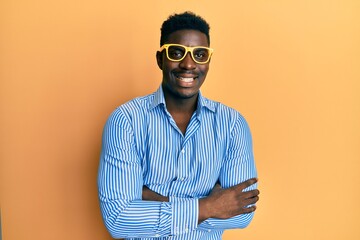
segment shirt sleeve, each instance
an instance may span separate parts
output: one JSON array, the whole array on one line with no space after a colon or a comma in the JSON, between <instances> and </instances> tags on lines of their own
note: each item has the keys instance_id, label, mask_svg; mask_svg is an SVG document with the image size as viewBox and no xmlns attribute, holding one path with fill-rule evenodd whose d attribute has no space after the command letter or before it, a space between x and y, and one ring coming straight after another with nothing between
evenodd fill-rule
<instances>
[{"instance_id":1,"label":"shirt sleeve","mask_svg":"<svg viewBox=\"0 0 360 240\"><path fill-rule=\"evenodd\" d=\"M146 201L142 201L142 196L143 180L141 160L137 154L133 131L131 125L125 115L118 108L109 118L104 128L103 134L102 147L98 176L98 191L101 211L105 225L113 238L142 237L155 237L168 236L180 234L196 228L198 216L198 199L189 199L185 201L172 201L168 202Z\"/></svg>"},{"instance_id":2,"label":"shirt sleeve","mask_svg":"<svg viewBox=\"0 0 360 240\"><path fill-rule=\"evenodd\" d=\"M239 115L233 129L232 128L229 147L227 151L226 158L222 167L219 178L220 183L223 188L228 188L252 178L257 177L257 172L254 160L252 143L252 139L249 127L245 119L240 115ZM238 228L245 228L251 221L254 215L254 212L251 213L238 215L229 219L208 219L202 222L198 227L199 230L209 231L214 230L220 230ZM243 190L246 191L258 188L257 187L257 183Z\"/></svg>"}]
</instances>

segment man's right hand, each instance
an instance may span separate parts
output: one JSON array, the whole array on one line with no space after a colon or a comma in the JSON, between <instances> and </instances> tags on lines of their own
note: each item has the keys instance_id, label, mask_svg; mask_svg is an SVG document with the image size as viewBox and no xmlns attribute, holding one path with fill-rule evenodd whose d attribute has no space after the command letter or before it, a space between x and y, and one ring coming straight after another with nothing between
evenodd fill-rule
<instances>
[{"instance_id":1,"label":"man's right hand","mask_svg":"<svg viewBox=\"0 0 360 240\"><path fill-rule=\"evenodd\" d=\"M199 223L209 218L227 219L238 215L243 214L250 213L256 210L256 206L254 205L259 199L259 193L261 193L257 189L244 192L243 190L257 182L257 178L253 178L232 187L225 189L221 188L220 184L216 184L209 196L199 200Z\"/></svg>"}]
</instances>

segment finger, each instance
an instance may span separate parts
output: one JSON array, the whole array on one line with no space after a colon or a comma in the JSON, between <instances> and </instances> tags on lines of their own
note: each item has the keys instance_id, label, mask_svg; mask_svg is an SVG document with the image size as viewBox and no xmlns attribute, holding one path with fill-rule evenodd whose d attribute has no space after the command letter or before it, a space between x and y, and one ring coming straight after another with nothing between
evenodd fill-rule
<instances>
[{"instance_id":1,"label":"finger","mask_svg":"<svg viewBox=\"0 0 360 240\"><path fill-rule=\"evenodd\" d=\"M256 178L252 178L250 179L249 179L237 185L236 186L241 189L244 189L258 182L258 179Z\"/></svg>"},{"instance_id":2,"label":"finger","mask_svg":"<svg viewBox=\"0 0 360 240\"><path fill-rule=\"evenodd\" d=\"M253 189L255 190L251 190L244 192L243 192L238 195L241 196L239 195L243 196L244 199L251 198L259 195L260 193L261 192L257 189Z\"/></svg>"},{"instance_id":3,"label":"finger","mask_svg":"<svg viewBox=\"0 0 360 240\"><path fill-rule=\"evenodd\" d=\"M243 201L244 206L248 206L256 203L257 201L258 203L259 198L260 197L256 196L255 197L247 199Z\"/></svg>"},{"instance_id":4,"label":"finger","mask_svg":"<svg viewBox=\"0 0 360 240\"><path fill-rule=\"evenodd\" d=\"M245 207L242 209L242 213L245 213L243 214L254 212L256 210L256 206L254 205L250 207Z\"/></svg>"}]
</instances>

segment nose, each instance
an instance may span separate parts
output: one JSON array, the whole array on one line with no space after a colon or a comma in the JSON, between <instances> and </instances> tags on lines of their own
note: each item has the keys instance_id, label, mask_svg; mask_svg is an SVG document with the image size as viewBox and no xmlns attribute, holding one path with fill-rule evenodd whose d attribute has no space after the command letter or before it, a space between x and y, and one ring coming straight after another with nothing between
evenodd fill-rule
<instances>
[{"instance_id":1,"label":"nose","mask_svg":"<svg viewBox=\"0 0 360 240\"><path fill-rule=\"evenodd\" d=\"M196 64L192 58L191 54L192 53L188 52L183 60L181 61L179 65L181 68L188 69L194 69L196 68Z\"/></svg>"}]
</instances>

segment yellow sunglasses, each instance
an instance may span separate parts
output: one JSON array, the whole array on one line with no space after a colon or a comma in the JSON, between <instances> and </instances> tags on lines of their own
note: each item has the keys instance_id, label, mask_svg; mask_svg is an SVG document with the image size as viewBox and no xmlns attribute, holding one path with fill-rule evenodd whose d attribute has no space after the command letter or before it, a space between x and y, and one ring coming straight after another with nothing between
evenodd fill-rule
<instances>
[{"instance_id":1,"label":"yellow sunglasses","mask_svg":"<svg viewBox=\"0 0 360 240\"><path fill-rule=\"evenodd\" d=\"M214 50L211 48L201 46L189 47L183 45L177 44L166 44L162 45L159 51L162 52L165 48L167 58L171 61L178 62L183 60L186 56L189 51L191 55L191 56L194 61L195 62L199 64L204 64L208 63Z\"/></svg>"}]
</instances>

